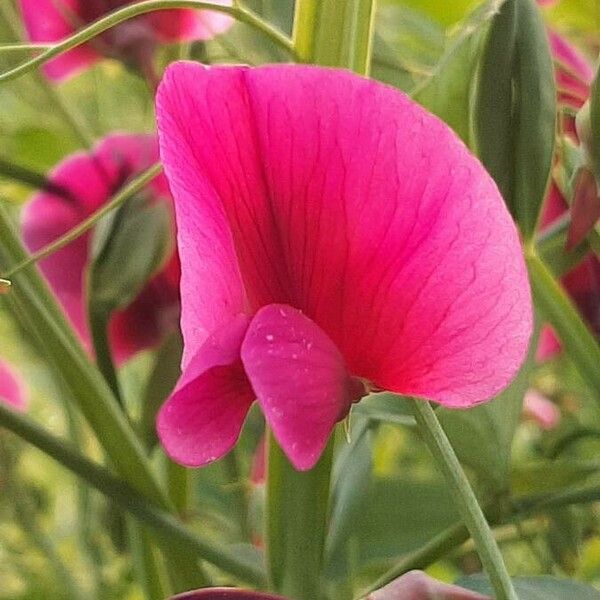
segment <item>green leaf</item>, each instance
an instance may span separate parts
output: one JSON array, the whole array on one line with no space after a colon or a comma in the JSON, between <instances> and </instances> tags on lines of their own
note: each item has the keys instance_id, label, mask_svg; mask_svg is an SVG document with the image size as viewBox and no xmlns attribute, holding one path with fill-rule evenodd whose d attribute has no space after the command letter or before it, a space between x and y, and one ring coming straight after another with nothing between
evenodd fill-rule
<instances>
[{"instance_id":1,"label":"green leaf","mask_svg":"<svg viewBox=\"0 0 600 600\"><path fill-rule=\"evenodd\" d=\"M488 0L473 11L457 28L450 39L448 47L432 74L423 80L412 93L414 99L449 124L466 144L470 146L471 132L472 91L476 69L487 25L496 13L503 0Z\"/></svg>"},{"instance_id":2,"label":"green leaf","mask_svg":"<svg viewBox=\"0 0 600 600\"><path fill-rule=\"evenodd\" d=\"M327 559L329 569L335 570L336 566L341 566L345 577L349 577L348 555L350 551L349 544L352 539L356 539L357 533L356 525L367 506L367 495L372 482L372 468L373 430L366 419L351 431L351 443L343 446L336 459L333 472L332 506L327 544Z\"/></svg>"},{"instance_id":3,"label":"green leaf","mask_svg":"<svg viewBox=\"0 0 600 600\"><path fill-rule=\"evenodd\" d=\"M462 19L477 3L478 0L452 0L452 3L447 0L381 0L382 8L389 6L395 6L400 4L422 13L432 19L443 25L451 25Z\"/></svg>"},{"instance_id":4,"label":"green leaf","mask_svg":"<svg viewBox=\"0 0 600 600\"><path fill-rule=\"evenodd\" d=\"M460 461L474 470L480 479L494 490L501 491L506 488L508 481L512 443L515 432L521 416L523 398L528 386L530 377L535 365L535 351L537 347L537 335L530 342L528 356L512 383L493 400L467 410L453 410L440 407L436 413Z\"/></svg>"},{"instance_id":5,"label":"green leaf","mask_svg":"<svg viewBox=\"0 0 600 600\"><path fill-rule=\"evenodd\" d=\"M371 74L374 78L409 92L420 81L431 74L444 52L446 42L444 29L420 13L400 5L379 7L377 13Z\"/></svg>"},{"instance_id":6,"label":"green leaf","mask_svg":"<svg viewBox=\"0 0 600 600\"><path fill-rule=\"evenodd\" d=\"M553 491L562 491L577 483L581 483L591 476L600 473L600 461L564 460L538 461L516 465L511 471L511 488L515 494L536 494Z\"/></svg>"},{"instance_id":7,"label":"green leaf","mask_svg":"<svg viewBox=\"0 0 600 600\"><path fill-rule=\"evenodd\" d=\"M374 563L396 558L419 547L457 521L458 516L446 485L441 482L421 481L413 477L393 478L376 477L370 487L365 511L358 516L354 527L358 533L359 547L359 557L362 564Z\"/></svg>"},{"instance_id":8,"label":"green leaf","mask_svg":"<svg viewBox=\"0 0 600 600\"><path fill-rule=\"evenodd\" d=\"M267 551L271 581L275 590L296 600L314 600L320 597L321 575L325 542L331 467L333 452L333 439L328 444L317 464L310 471L300 472L295 470L271 434L269 434L266 522Z\"/></svg>"},{"instance_id":9,"label":"green leaf","mask_svg":"<svg viewBox=\"0 0 600 600\"><path fill-rule=\"evenodd\" d=\"M151 277L161 266L172 249L171 240L172 225L170 211L166 202L160 201L150 203L143 194L133 197L116 210L103 218L96 226L93 232L91 246L92 262L88 276L89 302L94 307L101 307L106 313L125 306L131 303Z\"/></svg>"},{"instance_id":10,"label":"green leaf","mask_svg":"<svg viewBox=\"0 0 600 600\"><path fill-rule=\"evenodd\" d=\"M550 522L547 534L547 541L549 549L555 562L567 573L573 575L576 569L579 558L580 550L583 539L582 525L577 513L573 507L565 507L549 511L548 515Z\"/></svg>"},{"instance_id":11,"label":"green leaf","mask_svg":"<svg viewBox=\"0 0 600 600\"><path fill-rule=\"evenodd\" d=\"M545 29L535 0L507 0L492 22L481 62L477 86L474 125L476 145L481 159L496 181L511 212L519 225L524 236L530 238L534 232L546 190L551 167L555 137L556 97L552 59Z\"/></svg>"},{"instance_id":12,"label":"green leaf","mask_svg":"<svg viewBox=\"0 0 600 600\"><path fill-rule=\"evenodd\" d=\"M147 380L141 395L140 406L141 414L138 428L139 434L147 449L152 449L158 440L156 432L156 418L158 411L175 386L181 372L180 366L182 350L182 341L180 332L176 332L167 338L156 353L153 369Z\"/></svg>"},{"instance_id":13,"label":"green leaf","mask_svg":"<svg viewBox=\"0 0 600 600\"><path fill-rule=\"evenodd\" d=\"M417 426L406 398L392 393L385 392L379 393L371 394L352 407L351 417L366 418L373 421L379 421L411 427Z\"/></svg>"},{"instance_id":14,"label":"green leaf","mask_svg":"<svg viewBox=\"0 0 600 600\"><path fill-rule=\"evenodd\" d=\"M520 600L600 600L600 592L594 588L568 579L559 579L548 576L538 577L518 577L512 579L516 591ZM483 594L492 594L493 590L487 578L481 575L475 575L459 579L455 584Z\"/></svg>"}]
</instances>

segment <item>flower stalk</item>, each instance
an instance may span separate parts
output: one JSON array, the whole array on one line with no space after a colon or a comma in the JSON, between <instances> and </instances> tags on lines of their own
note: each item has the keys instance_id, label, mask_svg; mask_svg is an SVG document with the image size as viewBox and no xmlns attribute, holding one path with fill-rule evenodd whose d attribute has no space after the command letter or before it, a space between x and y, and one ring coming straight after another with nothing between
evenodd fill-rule
<instances>
[{"instance_id":1,"label":"flower stalk","mask_svg":"<svg viewBox=\"0 0 600 600\"><path fill-rule=\"evenodd\" d=\"M448 484L462 518L472 537L481 560L493 586L498 600L518 600L517 596L503 560L501 553L481 508L467 478L438 419L429 403L415 398L412 402L412 407L417 424L425 442L440 468Z\"/></svg>"}]
</instances>

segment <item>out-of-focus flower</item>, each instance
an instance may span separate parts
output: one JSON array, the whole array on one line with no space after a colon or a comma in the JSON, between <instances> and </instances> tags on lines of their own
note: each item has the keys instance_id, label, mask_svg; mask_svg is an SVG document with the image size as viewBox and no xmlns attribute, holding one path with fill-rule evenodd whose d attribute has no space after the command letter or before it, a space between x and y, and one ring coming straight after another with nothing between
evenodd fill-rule
<instances>
[{"instance_id":1,"label":"out-of-focus flower","mask_svg":"<svg viewBox=\"0 0 600 600\"><path fill-rule=\"evenodd\" d=\"M183 376L158 415L158 433L167 452L179 463L200 466L221 457L235 444L250 405L257 399L279 444L297 469L310 469L318 459L335 425L369 389L385 389L429 399L451 407L468 407L490 398L509 382L522 361L531 331L531 299L518 235L493 180L446 125L396 90L344 71L303 66L209 67L184 62L171 65L158 91L157 110L163 164L175 199L182 281Z\"/></svg>"},{"instance_id":2,"label":"out-of-focus flower","mask_svg":"<svg viewBox=\"0 0 600 600\"><path fill-rule=\"evenodd\" d=\"M576 110L581 108L589 96L590 87L594 74L593 69L586 58L562 36L549 30L549 37L555 65L559 94L559 103ZM600 336L600 263L595 255L590 253L582 262L562 278L562 283L588 324L596 334ZM596 220L598 208L597 195L597 185L591 173L584 168L580 171L571 208L571 226L568 233L567 249L573 248L584 239ZM554 180L550 186L541 220L542 230L552 225L570 209ZM537 355L538 360L544 360L556 354L560 348L560 343L550 328L546 326L542 329ZM565 115L562 120L564 132L577 141L573 116Z\"/></svg>"},{"instance_id":3,"label":"out-of-focus flower","mask_svg":"<svg viewBox=\"0 0 600 600\"><path fill-rule=\"evenodd\" d=\"M0 359L0 401L8 405L18 411L25 411L27 407L27 392L23 381L18 377L10 366L4 361Z\"/></svg>"},{"instance_id":4,"label":"out-of-focus flower","mask_svg":"<svg viewBox=\"0 0 600 600\"><path fill-rule=\"evenodd\" d=\"M22 218L23 238L30 251L36 251L63 235L108 201L128 180L148 168L158 160L157 140L154 136L115 134L104 139L89 153L80 153L70 156L54 169L49 178L54 190L38 192L25 207ZM172 254L159 272L155 274L130 304L114 313L109 324L109 337L115 358L120 364L137 352L157 345L167 333L176 327L179 314L179 260L173 243ZM88 232L40 262L40 267L74 327L85 344L90 348L90 338L85 298L86 278L90 264L92 234ZM163 175L159 175L147 186L148 202L165 202L171 207L171 198L167 182Z\"/></svg>"},{"instance_id":5,"label":"out-of-focus flower","mask_svg":"<svg viewBox=\"0 0 600 600\"><path fill-rule=\"evenodd\" d=\"M267 593L233 588L209 588L188 592L175 596L170 600L290 600L284 597Z\"/></svg>"},{"instance_id":6,"label":"out-of-focus flower","mask_svg":"<svg viewBox=\"0 0 600 600\"><path fill-rule=\"evenodd\" d=\"M549 399L534 389L530 389L525 393L523 404L523 415L527 418L537 423L541 429L548 430L554 429L560 421L561 415L559 408Z\"/></svg>"},{"instance_id":7,"label":"out-of-focus flower","mask_svg":"<svg viewBox=\"0 0 600 600\"><path fill-rule=\"evenodd\" d=\"M489 597L457 586L443 583L432 578L421 571L410 571L379 590L368 595L364 600L491 600ZM175 596L170 600L288 600L284 597L260 592L230 588L213 588L189 592Z\"/></svg>"},{"instance_id":8,"label":"out-of-focus flower","mask_svg":"<svg viewBox=\"0 0 600 600\"><path fill-rule=\"evenodd\" d=\"M417 570L408 572L381 589L367 596L364 600L491 600L489 597L457 586L443 583L430 577L423 572Z\"/></svg>"},{"instance_id":9,"label":"out-of-focus flower","mask_svg":"<svg viewBox=\"0 0 600 600\"><path fill-rule=\"evenodd\" d=\"M78 47L48 62L44 68L47 76L55 80L61 80L73 75L90 66L104 56L108 56L140 63L149 60L156 44L183 41L206 40L228 29L232 23L232 19L226 15L212 11L200 11L188 9L169 9L146 14L112 28L93 41ZM117 9L133 3L132 0L19 0L26 30L30 40L37 43L57 42L71 35L84 26ZM216 0L216 4L231 5L231 0Z\"/></svg>"}]
</instances>

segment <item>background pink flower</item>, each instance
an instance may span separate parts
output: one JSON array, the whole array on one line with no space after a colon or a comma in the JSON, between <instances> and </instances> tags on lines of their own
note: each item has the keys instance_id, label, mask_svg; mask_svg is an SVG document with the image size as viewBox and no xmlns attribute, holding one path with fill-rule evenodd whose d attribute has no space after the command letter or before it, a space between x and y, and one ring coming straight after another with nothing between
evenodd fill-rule
<instances>
[{"instance_id":1,"label":"background pink flower","mask_svg":"<svg viewBox=\"0 0 600 600\"><path fill-rule=\"evenodd\" d=\"M27 407L27 393L23 381L16 374L10 366L4 361L0 359L0 401L5 403L16 410L21 411L25 411Z\"/></svg>"},{"instance_id":2,"label":"background pink flower","mask_svg":"<svg viewBox=\"0 0 600 600\"><path fill-rule=\"evenodd\" d=\"M534 389L529 389L524 396L523 405L523 415L537 423L541 429L550 430L557 426L561 419L560 409L549 399L539 392Z\"/></svg>"},{"instance_id":3,"label":"background pink flower","mask_svg":"<svg viewBox=\"0 0 600 600\"><path fill-rule=\"evenodd\" d=\"M147 169L158 160L157 138L149 135L123 135L110 135L99 143L90 154L78 153L67 158L49 176L57 192L43 191L36 194L24 209L22 219L23 238L30 251L36 251L55 240L78 224L110 199L129 179ZM179 295L178 291L180 267L177 254L174 250L165 267L153 277L129 306L114 313L109 325L111 346L117 362L122 362L137 352L154 346L160 342L165 333L176 326L179 312ZM90 232L40 262L40 267L77 332L89 349L90 341L84 295L84 279L90 258ZM164 176L160 175L151 182L147 188L153 200L171 203L168 185Z\"/></svg>"},{"instance_id":4,"label":"background pink flower","mask_svg":"<svg viewBox=\"0 0 600 600\"><path fill-rule=\"evenodd\" d=\"M183 9L170 9L147 14L122 24L104 34L93 42L80 46L54 59L45 65L45 72L52 79L61 80L77 73L96 62L105 54L134 51L149 40L164 43L182 41L205 40L228 29L233 22L231 18L221 13ZM133 3L132 0L20 0L21 11L29 38L32 42L57 42L72 34L83 26L114 10ZM230 0L216 0L216 4L231 5Z\"/></svg>"},{"instance_id":5,"label":"background pink flower","mask_svg":"<svg viewBox=\"0 0 600 600\"><path fill-rule=\"evenodd\" d=\"M467 407L489 398L509 382L523 358L531 330L531 298L517 233L493 180L448 127L396 90L339 70L293 66L206 68L190 62L171 65L158 92L157 109L162 158L175 200L182 271L182 326L185 342L182 379L158 416L158 433L169 455L186 465L202 465L226 453L235 443L250 405L256 397L275 436L296 468L308 469L316 462L335 424L368 389L379 388L430 399L452 407Z\"/></svg>"},{"instance_id":6,"label":"background pink flower","mask_svg":"<svg viewBox=\"0 0 600 600\"><path fill-rule=\"evenodd\" d=\"M594 75L593 69L586 58L563 37L550 30L549 37L555 65L559 94L559 102L573 109L579 109L589 96L591 83ZM590 253L582 262L562 278L562 284L577 306L585 320L595 333L600 337L600 263L594 253ZM555 182L551 182L541 219L541 230L552 225L570 209ZM560 343L550 328L546 325L541 332L537 354L538 360L545 360L556 354L560 349ZM563 125L564 131L576 139L574 120L572 116L563 116Z\"/></svg>"}]
</instances>

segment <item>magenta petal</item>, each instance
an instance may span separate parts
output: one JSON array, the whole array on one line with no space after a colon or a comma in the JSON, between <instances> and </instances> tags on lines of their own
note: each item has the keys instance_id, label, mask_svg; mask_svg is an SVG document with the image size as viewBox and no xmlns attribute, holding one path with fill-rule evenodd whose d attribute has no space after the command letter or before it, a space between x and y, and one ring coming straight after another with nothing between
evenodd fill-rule
<instances>
[{"instance_id":1,"label":"magenta petal","mask_svg":"<svg viewBox=\"0 0 600 600\"><path fill-rule=\"evenodd\" d=\"M157 422L157 429L160 440L168 455L178 463L188 466L201 466L223 456L235 445L248 410L254 399L254 394L247 380L240 358L240 347L248 326L249 318L241 314L225 327L211 335L187 365L174 392L160 410Z\"/></svg>"},{"instance_id":2,"label":"magenta petal","mask_svg":"<svg viewBox=\"0 0 600 600\"><path fill-rule=\"evenodd\" d=\"M27 394L22 381L13 371L6 362L0 360L0 402L4 402L13 408L18 411L24 411L27 407Z\"/></svg>"},{"instance_id":3,"label":"magenta petal","mask_svg":"<svg viewBox=\"0 0 600 600\"><path fill-rule=\"evenodd\" d=\"M284 303L300 309L326 333L341 352L351 373L392 391L425 397L452 406L468 406L491 397L510 381L524 357L532 325L531 299L518 234L495 185L484 169L446 125L398 91L343 71L305 66L280 65L256 68L230 67L205 68L194 63L178 63L169 67L158 93L157 112L163 162L175 198L183 272L182 291L186 345L197 344L212 325L241 310L254 311L267 304Z\"/></svg>"},{"instance_id":4,"label":"magenta petal","mask_svg":"<svg viewBox=\"0 0 600 600\"><path fill-rule=\"evenodd\" d=\"M259 310L250 325L242 346L241 354L246 373L251 383L266 419L280 445L294 466L301 471L312 468L318 459L328 440L335 423L346 415L352 401L353 386L342 356L330 338L312 321L298 310L284 305L269 305Z\"/></svg>"}]
</instances>

